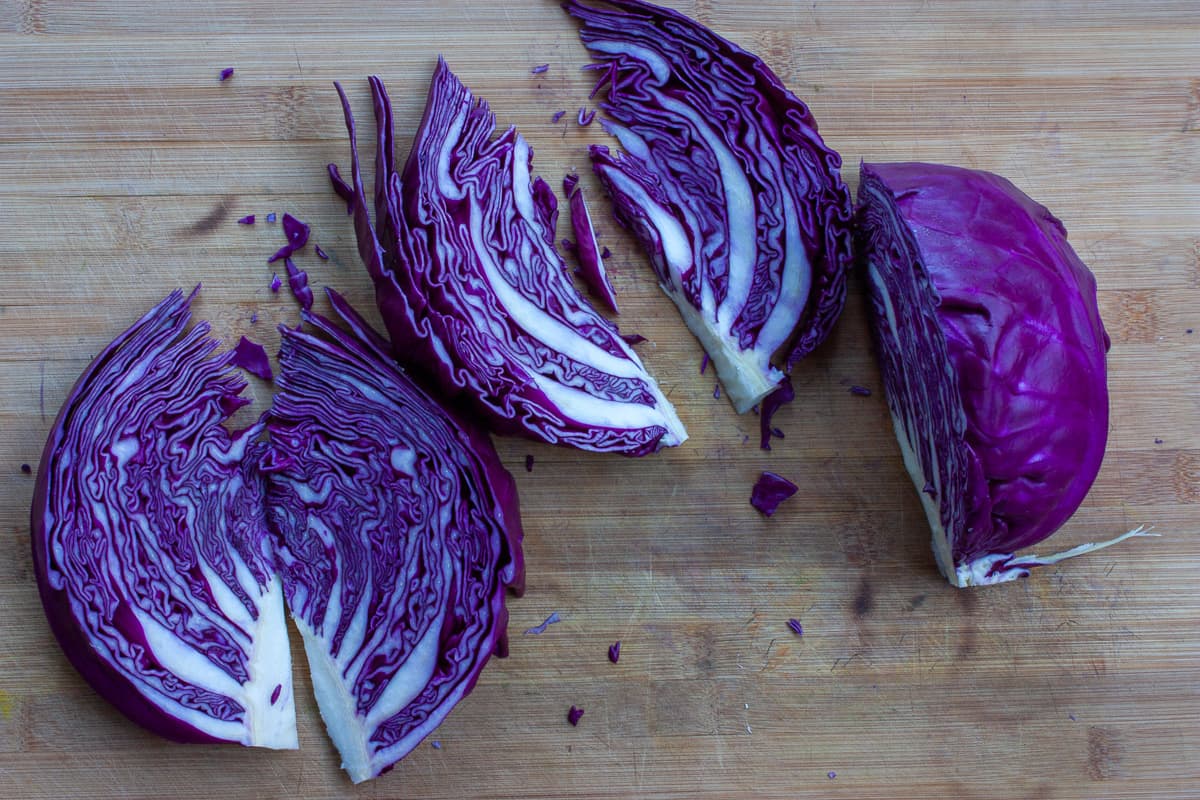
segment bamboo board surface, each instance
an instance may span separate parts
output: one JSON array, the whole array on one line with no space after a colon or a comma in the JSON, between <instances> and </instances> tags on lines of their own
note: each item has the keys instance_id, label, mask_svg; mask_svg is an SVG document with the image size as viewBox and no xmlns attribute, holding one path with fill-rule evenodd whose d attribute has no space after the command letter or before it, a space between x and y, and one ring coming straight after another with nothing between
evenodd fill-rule
<instances>
[{"instance_id":1,"label":"bamboo board surface","mask_svg":"<svg viewBox=\"0 0 1200 800\"><path fill-rule=\"evenodd\" d=\"M0 708L0 798L699 798L1200 798L1200 378L1200 124L1200 6L1193 2L939 2L934 0L675 4L763 57L812 108L853 189L859 159L942 161L998 171L1055 211L1099 281L1101 310L1110 332L1111 429L1105 466L1085 504L1053 541L1055 550L1148 523L1164 534L1040 571L1028 580L978 591L954 591L935 574L919 503L903 472L870 353L859 283L833 339L794 372L799 398L777 418L788 437L767 454L754 447L755 418L739 418L698 371L701 356L630 239L598 213L627 330L649 338L642 352L692 434L685 447L633 462L500 439L498 449L519 483L527 538L528 594L511 602L512 657L490 663L476 689L435 735L442 749L423 745L381 780L352 788L324 737L303 669L297 671L301 750L284 753L166 743L138 729L101 701L64 660L46 625L32 576L28 513L34 483L18 466L36 463L57 408L89 358L172 288L205 284L195 310L231 341L244 332L275 348L275 325L298 319L291 299L269 292L266 258L282 240L264 214L289 211L308 221L331 262L304 261L316 286L333 285L369 311L371 294L344 210L328 190L323 165L348 158L333 79L346 83L358 112L369 118L365 75L383 75L396 104L397 140L406 143L419 117L437 53L536 149L535 168L554 185L604 133L572 121L590 89L573 23L551 2L160 3L0 0ZM771 520L748 507L750 486L763 468L791 477L802 488ZM564 619L541 636L519 635L554 610ZM587 709L577 729L564 722L570 704ZM621 663L607 662L607 645L620 639ZM869 399L848 394L852 383L877 390ZM253 212L261 224L246 229L233 221ZM792 616L804 623L803 639L785 627Z\"/></svg>"}]
</instances>

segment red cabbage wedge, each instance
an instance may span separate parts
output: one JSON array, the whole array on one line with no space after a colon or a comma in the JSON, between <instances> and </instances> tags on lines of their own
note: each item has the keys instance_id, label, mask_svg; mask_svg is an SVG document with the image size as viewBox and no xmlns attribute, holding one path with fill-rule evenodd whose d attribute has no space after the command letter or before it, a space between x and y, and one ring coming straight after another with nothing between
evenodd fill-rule
<instances>
[{"instance_id":1,"label":"red cabbage wedge","mask_svg":"<svg viewBox=\"0 0 1200 800\"><path fill-rule=\"evenodd\" d=\"M521 530L515 485L483 431L444 410L397 367L384 342L334 292L329 295L335 309L352 330L348 333L306 310L302 315L315 334L282 327L279 386L268 424L271 442L262 466L267 486L268 522L279 539L279 568L290 609L303 639L320 713L354 783L377 776L418 745L472 688L489 656L507 654L505 592L522 590Z\"/></svg>"},{"instance_id":2,"label":"red cabbage wedge","mask_svg":"<svg viewBox=\"0 0 1200 800\"><path fill-rule=\"evenodd\" d=\"M635 0L569 1L563 7L581 21L580 37L605 73L597 90L607 85L605 128L619 140L623 154L598 145L591 148L592 167L613 199L618 220L634 232L651 258L662 288L675 303L687 325L711 357L728 396L739 414L750 409L778 387L784 374L771 363L776 354L786 353L786 369L825 340L845 304L845 275L851 261L851 200L840 176L841 157L823 143L810 111L760 59L679 13Z\"/></svg>"},{"instance_id":3,"label":"red cabbage wedge","mask_svg":"<svg viewBox=\"0 0 1200 800\"><path fill-rule=\"evenodd\" d=\"M686 434L676 413L615 326L603 318L574 288L553 243L557 200L543 179L531 177L532 150L512 127L494 139L495 121L485 102L477 101L440 58L430 86L427 105L403 173L396 172L391 105L380 79L371 78L377 134L373 224L369 216L350 107L339 87L351 140L354 219L359 251L374 282L377 300L396 355L419 370L447 398L464 400L496 430L589 450L641 455L684 441Z\"/></svg>"},{"instance_id":4,"label":"red cabbage wedge","mask_svg":"<svg viewBox=\"0 0 1200 800\"><path fill-rule=\"evenodd\" d=\"M941 572L957 587L992 584L1028 575L1030 569L1103 547L1144 532L1139 528L1107 542L1083 545L1050 557L1014 554L1054 534L1080 505L1099 471L1106 443L1108 412L1105 357L1110 343L1098 313L1095 278L1070 247L1061 221L1002 177L984 172L933 164L863 164L858 197L858 252L870 286L873 328L889 406L907 470L916 485L933 532L934 553Z\"/></svg>"},{"instance_id":5,"label":"red cabbage wedge","mask_svg":"<svg viewBox=\"0 0 1200 800\"><path fill-rule=\"evenodd\" d=\"M42 459L31 515L35 575L49 622L70 661L101 695L140 725L180 742L230 742L273 748L296 748L297 740L283 594L273 570L271 541L265 522L262 485L252 466L262 423L231 435L221 423L249 400L239 396L247 383L230 369L236 352L213 355L218 345L202 321L187 331L192 297L175 291L102 351L78 380L54 423Z\"/></svg>"}]
</instances>

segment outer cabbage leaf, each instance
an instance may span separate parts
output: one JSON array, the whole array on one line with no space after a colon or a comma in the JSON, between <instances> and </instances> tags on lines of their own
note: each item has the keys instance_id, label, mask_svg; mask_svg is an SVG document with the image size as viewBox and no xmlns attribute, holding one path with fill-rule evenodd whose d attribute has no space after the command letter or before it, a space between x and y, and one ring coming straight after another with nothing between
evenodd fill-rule
<instances>
[{"instance_id":1,"label":"outer cabbage leaf","mask_svg":"<svg viewBox=\"0 0 1200 800\"><path fill-rule=\"evenodd\" d=\"M573 286L553 242L557 201L545 181L531 176L532 151L512 127L494 139L495 121L485 102L477 101L440 58L431 83L426 109L402 175L395 170L391 105L380 79L371 78L378 138L374 198L375 224L368 215L350 106L341 93L352 149L355 226L360 253L375 284L377 301L397 356L413 366L447 398L464 400L496 430L589 450L641 455L687 439L673 408L614 325L598 314Z\"/></svg>"},{"instance_id":2,"label":"outer cabbage leaf","mask_svg":"<svg viewBox=\"0 0 1200 800\"><path fill-rule=\"evenodd\" d=\"M862 165L858 204L858 251L870 286L873 328L889 405L907 468L919 492L933 533L934 550L940 570L956 586L991 584L1028 575L1030 568L1112 544L1140 531L1050 557L1013 555L1053 534L1081 504L1100 468L1106 443L1108 414L1105 355L1110 343L1099 315L1094 277L1068 244L1063 223L1005 179L989 173L942 165L908 163Z\"/></svg>"},{"instance_id":3,"label":"outer cabbage leaf","mask_svg":"<svg viewBox=\"0 0 1200 800\"><path fill-rule=\"evenodd\" d=\"M351 778L358 783L380 774L415 747L473 687L490 654L507 654L505 591L523 589L520 519L515 486L484 432L447 412L396 366L384 342L333 292L333 306L353 330L350 334L309 311L302 315L317 333L282 328L279 386L268 425L271 441L263 467L267 485L268 520L279 539L279 566L289 607L302 636L321 716Z\"/></svg>"},{"instance_id":4,"label":"outer cabbage leaf","mask_svg":"<svg viewBox=\"0 0 1200 800\"><path fill-rule=\"evenodd\" d=\"M592 166L614 201L617 219L634 232L651 258L661 285L710 356L737 412L746 412L777 387L783 376L771 359L791 342L787 369L825 340L845 303L845 274L851 260L851 200L840 178L840 157L823 143L811 113L761 60L680 13L635 0L569 1L563 7L582 22L580 37L604 71L606 129L616 136L625 152L617 154L602 146L591 147Z\"/></svg>"},{"instance_id":5,"label":"outer cabbage leaf","mask_svg":"<svg viewBox=\"0 0 1200 800\"><path fill-rule=\"evenodd\" d=\"M98 355L72 390L53 425L43 456L31 514L35 574L50 625L71 662L96 690L130 718L164 737L183 742L231 742L274 748L297 747L290 661L281 587L273 572L271 541L265 525L262 484L253 467L261 423L231 435L221 423L248 400L239 396L246 382L230 369L235 351L213 356L218 345L202 321L187 331L191 298L175 291Z\"/></svg>"}]
</instances>

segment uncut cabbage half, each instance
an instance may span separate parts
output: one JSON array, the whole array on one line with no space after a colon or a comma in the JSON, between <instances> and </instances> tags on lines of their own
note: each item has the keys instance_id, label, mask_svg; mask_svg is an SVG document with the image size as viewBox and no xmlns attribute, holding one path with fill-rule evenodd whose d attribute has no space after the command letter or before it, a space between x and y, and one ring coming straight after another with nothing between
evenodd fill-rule
<instances>
[{"instance_id":1,"label":"uncut cabbage half","mask_svg":"<svg viewBox=\"0 0 1200 800\"><path fill-rule=\"evenodd\" d=\"M1063 223L1005 179L990 173L934 164L863 164L858 197L858 254L869 285L874 336L889 405L905 465L917 489L933 533L933 548L940 571L957 587L998 583L1029 575L1029 570L1144 534L1140 528L1106 542L1085 544L1054 556L1016 555L1057 531L1081 504L1100 468L1107 438L1108 402L1105 358L1110 344L1099 315L1094 277L1069 246Z\"/></svg>"}]
</instances>

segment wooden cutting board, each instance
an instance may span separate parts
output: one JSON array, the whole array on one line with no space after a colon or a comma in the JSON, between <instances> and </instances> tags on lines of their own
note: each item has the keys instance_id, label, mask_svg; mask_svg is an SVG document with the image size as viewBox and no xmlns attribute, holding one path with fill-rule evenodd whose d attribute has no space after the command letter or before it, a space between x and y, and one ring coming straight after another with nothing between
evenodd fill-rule
<instances>
[{"instance_id":1,"label":"wooden cutting board","mask_svg":"<svg viewBox=\"0 0 1200 800\"><path fill-rule=\"evenodd\" d=\"M344 211L328 190L323 165L348 158L333 79L344 81L359 112L369 118L365 75L382 74L395 100L400 142L412 135L437 53L535 147L537 170L555 184L603 131L572 122L590 89L574 27L553 2L212 2L0 0L0 708L0 796L7 798L566 798L1200 798L1200 388L1200 124L1200 6L1193 2L859 0L855 2L676 3L763 57L813 109L828 143L842 153L852 187L859 159L945 161L1002 172L1060 216L1099 280L1101 308L1111 334L1112 421L1106 463L1086 503L1050 546L1055 550L1150 523L1164 534L1050 568L1025 581L978 591L954 591L936 575L918 502L903 473L872 361L858 282L834 338L794 372L799 398L777 420L787 435L769 454L754 446L755 418L736 416L699 369L700 355L632 242L600 212L602 242L611 248L623 330L648 336L642 351L692 433L685 447L640 460L593 456L506 439L498 447L519 482L527 534L528 594L512 604L512 657L489 665L475 691L427 743L381 780L352 788L324 737L305 675L297 674L301 751L282 753L168 744L138 729L99 700L64 660L44 621L31 572L27 515L34 482L18 468L36 462L57 408L90 357L173 287L204 283L197 310L226 338L246 333L274 348L277 324L297 321L293 301L269 291L266 258L282 240L264 214L289 211L307 220L332 261L303 260L317 286L334 285L366 309L371 296ZM792 477L802 488L772 519L761 518L746 501L761 469ZM519 634L555 610L564 620L539 637ZM564 721L570 704L587 710L577 729ZM614 640L623 642L619 665L604 655ZM856 383L877 391L867 399L847 392ZM789 617L803 621L803 639L785 627ZM249 229L234 221L253 212L261 223Z\"/></svg>"}]
</instances>

